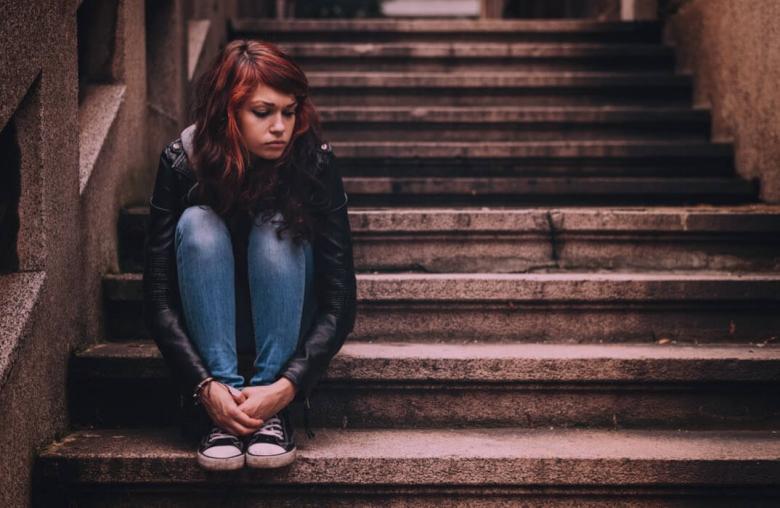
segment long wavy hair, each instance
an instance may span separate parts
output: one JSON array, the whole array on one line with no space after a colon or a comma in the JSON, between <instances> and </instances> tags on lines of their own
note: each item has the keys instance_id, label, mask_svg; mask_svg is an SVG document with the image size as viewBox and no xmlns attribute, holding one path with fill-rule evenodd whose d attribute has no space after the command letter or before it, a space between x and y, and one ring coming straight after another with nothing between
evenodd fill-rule
<instances>
[{"instance_id":1,"label":"long wavy hair","mask_svg":"<svg viewBox=\"0 0 780 508\"><path fill-rule=\"evenodd\" d=\"M196 125L194 139L193 168L198 178L197 197L224 218L232 220L251 217L267 221L277 209L284 216L276 233L281 238L282 231L290 229L294 240L311 239L316 225L313 216L306 210L304 196L314 188L325 188L315 175L313 161L322 140L318 115L310 98L307 78L296 63L272 43L254 40L234 40L226 45L207 70L198 80L193 111ZM294 129L290 140L279 158L269 165L270 170L252 171L252 157L239 129L237 114L259 84L264 84L282 93L295 96L297 103Z\"/></svg>"}]
</instances>

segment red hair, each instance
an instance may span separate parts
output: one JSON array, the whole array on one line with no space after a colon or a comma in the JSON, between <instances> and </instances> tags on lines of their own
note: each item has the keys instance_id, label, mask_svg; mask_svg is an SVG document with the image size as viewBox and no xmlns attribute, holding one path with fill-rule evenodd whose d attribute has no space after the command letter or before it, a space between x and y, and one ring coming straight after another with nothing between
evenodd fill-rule
<instances>
[{"instance_id":1,"label":"red hair","mask_svg":"<svg viewBox=\"0 0 780 508\"><path fill-rule=\"evenodd\" d=\"M275 208L283 212L287 226L304 234L309 222L303 212L303 201L300 188L305 180L315 179L306 169L314 151L321 141L319 119L309 95L308 79L298 65L287 55L271 43L254 40L235 40L227 44L198 82L195 101L194 169L200 181L200 196L219 214L225 216L237 211L254 214L262 209L266 211ZM257 174L248 171L252 159L240 131L237 118L239 111L255 90L262 83L282 93L294 96L297 102L294 131L282 155L273 163L273 171Z\"/></svg>"}]
</instances>

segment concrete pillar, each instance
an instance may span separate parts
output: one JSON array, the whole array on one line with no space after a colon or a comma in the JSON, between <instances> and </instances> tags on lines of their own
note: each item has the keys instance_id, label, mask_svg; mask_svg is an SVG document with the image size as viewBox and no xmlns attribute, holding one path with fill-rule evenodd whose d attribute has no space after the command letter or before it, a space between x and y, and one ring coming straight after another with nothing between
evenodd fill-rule
<instances>
[{"instance_id":1,"label":"concrete pillar","mask_svg":"<svg viewBox=\"0 0 780 508\"><path fill-rule=\"evenodd\" d=\"M628 21L653 20L657 18L658 4L657 0L621 0L621 19Z\"/></svg>"}]
</instances>

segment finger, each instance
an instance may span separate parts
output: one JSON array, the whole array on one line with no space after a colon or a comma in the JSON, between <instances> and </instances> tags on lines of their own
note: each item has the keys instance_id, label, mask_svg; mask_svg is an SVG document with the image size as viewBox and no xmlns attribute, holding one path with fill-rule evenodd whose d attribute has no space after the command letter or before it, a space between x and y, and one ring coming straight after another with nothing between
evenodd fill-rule
<instances>
[{"instance_id":1,"label":"finger","mask_svg":"<svg viewBox=\"0 0 780 508\"><path fill-rule=\"evenodd\" d=\"M241 410L237 410L237 411L231 414L235 421L243 426L257 428L263 423L262 420L251 417Z\"/></svg>"},{"instance_id":2,"label":"finger","mask_svg":"<svg viewBox=\"0 0 780 508\"><path fill-rule=\"evenodd\" d=\"M231 386L229 386L229 391L233 398L236 403L238 404L245 401L247 397L246 396L243 392Z\"/></svg>"},{"instance_id":3,"label":"finger","mask_svg":"<svg viewBox=\"0 0 780 508\"><path fill-rule=\"evenodd\" d=\"M247 428L233 420L228 419L224 424L223 428L236 435L241 435L241 436L250 434L255 431L253 429Z\"/></svg>"}]
</instances>

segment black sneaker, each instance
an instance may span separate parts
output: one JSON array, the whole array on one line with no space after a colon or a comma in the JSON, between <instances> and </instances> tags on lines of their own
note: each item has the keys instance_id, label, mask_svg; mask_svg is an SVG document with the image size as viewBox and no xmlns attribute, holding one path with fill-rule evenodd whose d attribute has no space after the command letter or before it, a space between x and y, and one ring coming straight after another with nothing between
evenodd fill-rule
<instances>
[{"instance_id":1,"label":"black sneaker","mask_svg":"<svg viewBox=\"0 0 780 508\"><path fill-rule=\"evenodd\" d=\"M207 470L233 470L242 468L245 463L243 442L240 438L223 430L218 427L214 426L209 432L204 435L200 444L197 454L198 465Z\"/></svg>"},{"instance_id":2,"label":"black sneaker","mask_svg":"<svg viewBox=\"0 0 780 508\"><path fill-rule=\"evenodd\" d=\"M246 446L246 466L254 468L276 468L285 466L293 462L296 452L293 436L293 430L286 411L281 411L266 421L261 428L254 432L248 439Z\"/></svg>"}]
</instances>

